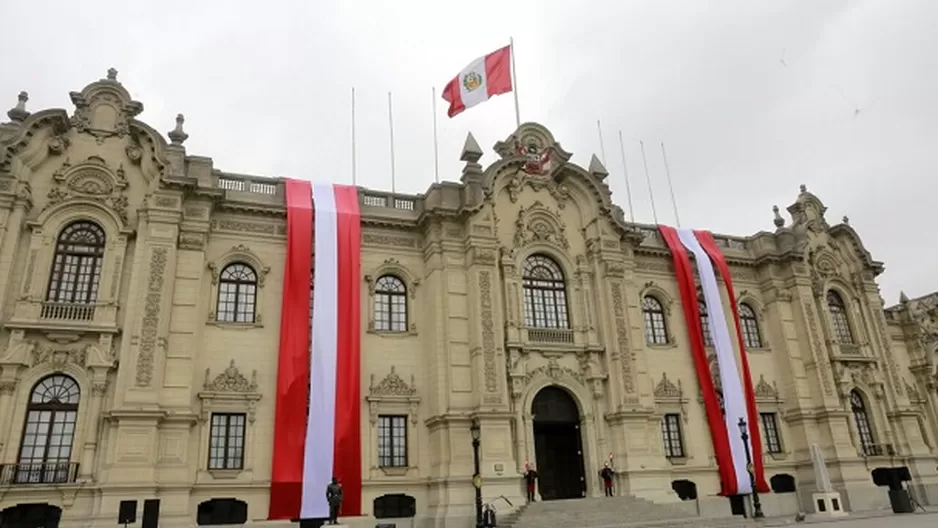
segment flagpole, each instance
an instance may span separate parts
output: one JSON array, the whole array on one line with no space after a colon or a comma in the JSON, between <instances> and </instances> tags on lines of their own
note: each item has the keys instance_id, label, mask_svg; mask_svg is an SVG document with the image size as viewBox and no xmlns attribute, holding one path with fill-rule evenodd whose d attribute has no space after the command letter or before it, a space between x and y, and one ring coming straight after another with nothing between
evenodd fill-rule
<instances>
[{"instance_id":1,"label":"flagpole","mask_svg":"<svg viewBox=\"0 0 938 528\"><path fill-rule=\"evenodd\" d=\"M517 78L515 64L515 52L513 42L513 37L510 37L510 59L511 65L512 89L514 100L516 123L516 127L520 129L520 114L518 93L517 86Z\"/></svg>"},{"instance_id":2,"label":"flagpole","mask_svg":"<svg viewBox=\"0 0 938 528\"><path fill-rule=\"evenodd\" d=\"M618 130L618 136L620 149L621 159L623 167L629 211L630 221L635 222L634 211L629 179L626 161L623 139L621 130Z\"/></svg>"},{"instance_id":3,"label":"flagpole","mask_svg":"<svg viewBox=\"0 0 938 528\"><path fill-rule=\"evenodd\" d=\"M597 126L599 142L601 156L602 158L601 162L605 165L607 164L606 155L604 145L603 135L600 120L597 120Z\"/></svg>"},{"instance_id":4,"label":"flagpole","mask_svg":"<svg viewBox=\"0 0 938 528\"><path fill-rule=\"evenodd\" d=\"M653 217L654 221L657 226L658 220L656 210L652 185L649 174L646 155L644 147L643 141L639 140L642 156L645 174L649 192Z\"/></svg>"},{"instance_id":5,"label":"flagpole","mask_svg":"<svg viewBox=\"0 0 938 528\"><path fill-rule=\"evenodd\" d=\"M439 184L439 163L438 144L437 121L436 96L435 85L432 89L433 137L434 157L434 168L435 182Z\"/></svg>"},{"instance_id":6,"label":"flagpole","mask_svg":"<svg viewBox=\"0 0 938 528\"><path fill-rule=\"evenodd\" d=\"M395 163L394 140L393 114L392 107L392 96L391 92L388 92L388 105L389 127L390 151L391 175L391 190L392 194L396 194L396 180Z\"/></svg>"},{"instance_id":7,"label":"flagpole","mask_svg":"<svg viewBox=\"0 0 938 528\"><path fill-rule=\"evenodd\" d=\"M353 186L357 186L356 145L356 130L355 107L355 88L351 87L351 133L352 137L351 150L352 164L351 162L352 176L352 182Z\"/></svg>"},{"instance_id":8,"label":"flagpole","mask_svg":"<svg viewBox=\"0 0 938 528\"><path fill-rule=\"evenodd\" d=\"M661 141L661 147L665 170L669 187L671 200L677 227L681 226L673 185L664 143Z\"/></svg>"}]
</instances>

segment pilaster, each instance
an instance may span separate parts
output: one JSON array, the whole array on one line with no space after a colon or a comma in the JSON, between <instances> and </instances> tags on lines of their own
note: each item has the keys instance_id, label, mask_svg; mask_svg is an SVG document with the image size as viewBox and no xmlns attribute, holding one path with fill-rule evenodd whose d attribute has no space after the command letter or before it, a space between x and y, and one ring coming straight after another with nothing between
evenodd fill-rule
<instances>
[{"instance_id":1,"label":"pilaster","mask_svg":"<svg viewBox=\"0 0 938 528\"><path fill-rule=\"evenodd\" d=\"M13 274L18 252L19 242L23 231L25 218L32 206L31 194L29 184L9 181L3 182L10 186L9 190L15 193L11 196L0 193L0 220L3 224L0 228L0 307L6 307L9 289L13 286L10 283Z\"/></svg>"}]
</instances>

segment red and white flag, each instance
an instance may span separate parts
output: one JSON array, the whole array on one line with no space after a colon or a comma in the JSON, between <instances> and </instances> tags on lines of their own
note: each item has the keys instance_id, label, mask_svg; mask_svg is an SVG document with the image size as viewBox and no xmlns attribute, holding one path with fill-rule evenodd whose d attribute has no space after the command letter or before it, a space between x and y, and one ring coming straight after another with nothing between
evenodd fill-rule
<instances>
[{"instance_id":1,"label":"red and white flag","mask_svg":"<svg viewBox=\"0 0 938 528\"><path fill-rule=\"evenodd\" d=\"M283 288L269 515L269 519L308 519L329 517L325 490L333 477L337 477L345 490L341 515L356 516L361 514L361 473L360 304L361 230L357 187L289 180L285 183L287 211L287 247Z\"/></svg>"},{"instance_id":2,"label":"red and white flag","mask_svg":"<svg viewBox=\"0 0 938 528\"><path fill-rule=\"evenodd\" d=\"M770 491L764 474L761 439L755 396L728 264L710 232L659 225L659 231L671 252L681 296L695 368L702 392L722 485L721 494L725 496L750 494L753 488L749 475L745 448L739 427L740 418L746 420L756 488L761 494ZM694 270L688 252L693 254L708 316L709 328L716 354L718 371L722 387L715 387L710 368L703 336ZM725 286L736 330L736 340L731 339L726 322L726 314L716 276L717 271ZM723 410L717 394L718 390L722 391ZM738 350L734 350L734 340Z\"/></svg>"},{"instance_id":3,"label":"red and white flag","mask_svg":"<svg viewBox=\"0 0 938 528\"><path fill-rule=\"evenodd\" d=\"M511 46L507 46L473 61L446 85L442 93L442 98L450 104L448 112L449 117L453 117L466 109L486 101L493 96L511 92L513 88L511 69Z\"/></svg>"}]
</instances>

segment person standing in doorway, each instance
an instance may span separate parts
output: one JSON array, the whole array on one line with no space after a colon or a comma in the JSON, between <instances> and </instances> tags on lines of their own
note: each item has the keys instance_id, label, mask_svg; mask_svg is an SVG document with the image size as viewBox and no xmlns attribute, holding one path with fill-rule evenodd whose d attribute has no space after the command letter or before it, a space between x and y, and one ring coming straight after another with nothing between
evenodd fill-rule
<instances>
[{"instance_id":1,"label":"person standing in doorway","mask_svg":"<svg viewBox=\"0 0 938 528\"><path fill-rule=\"evenodd\" d=\"M614 481L614 470L610 467L610 463L608 461L599 473L600 476L603 482L606 497L610 497L614 496L613 479Z\"/></svg>"},{"instance_id":2,"label":"person standing in doorway","mask_svg":"<svg viewBox=\"0 0 938 528\"><path fill-rule=\"evenodd\" d=\"M536 482L538 478L537 472L533 466L526 462L525 468L527 469L523 475L523 478L525 482L527 495L527 501L532 504L536 499Z\"/></svg>"}]
</instances>

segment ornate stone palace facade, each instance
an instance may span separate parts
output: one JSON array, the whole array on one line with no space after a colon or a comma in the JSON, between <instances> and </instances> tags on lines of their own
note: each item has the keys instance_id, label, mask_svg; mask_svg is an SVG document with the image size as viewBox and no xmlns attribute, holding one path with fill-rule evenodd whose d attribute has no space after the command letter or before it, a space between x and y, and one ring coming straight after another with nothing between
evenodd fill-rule
<instances>
[{"instance_id":1,"label":"ornate stone palace facade","mask_svg":"<svg viewBox=\"0 0 938 528\"><path fill-rule=\"evenodd\" d=\"M27 112L25 93L0 129L0 507L10 516L37 502L60 508L63 524L100 525L115 523L120 500L160 498L163 521L178 527L211 518L227 507L258 520L267 515L285 237L284 193L282 180L227 173L213 167L212 159L186 153L182 115L166 138L137 118L144 108L128 94L113 72L70 96L75 109ZM527 123L493 147L498 159L486 168L478 164L483 152L469 135L460 182L437 183L417 197L361 189L363 220L363 490L366 514L416 518L421 526L457 525L471 517L473 458L469 427L474 419L482 426L481 465L486 497L522 498L519 474L528 460L540 470L543 498L602 495L597 470L612 456L619 492L652 499L713 501L719 482L669 253L653 226L630 223L611 200L606 171L595 157L587 170L576 165L543 126ZM780 499L794 486L807 498L816 486L808 447L821 445L834 486L853 510L883 506L887 495L870 480L874 467L909 466L921 502L938 503L938 397L933 359L938 337L938 297L933 295L885 309L875 280L884 266L872 258L847 220L830 226L822 202L803 187L783 220L776 208L775 229L746 237L716 236L732 268L761 417L766 472L777 492L763 499L779 513L798 508Z\"/></svg>"}]
</instances>

